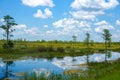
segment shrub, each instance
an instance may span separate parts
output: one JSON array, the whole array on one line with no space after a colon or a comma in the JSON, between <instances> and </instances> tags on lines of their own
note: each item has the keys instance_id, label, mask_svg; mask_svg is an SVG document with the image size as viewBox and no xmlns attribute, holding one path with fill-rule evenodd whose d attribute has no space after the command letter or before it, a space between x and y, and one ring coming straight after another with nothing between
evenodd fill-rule
<instances>
[{"instance_id":1,"label":"shrub","mask_svg":"<svg viewBox=\"0 0 120 80\"><path fill-rule=\"evenodd\" d=\"M12 41L8 41L8 43L4 43L3 46L4 49L13 48L14 47L14 43Z\"/></svg>"},{"instance_id":2,"label":"shrub","mask_svg":"<svg viewBox=\"0 0 120 80\"><path fill-rule=\"evenodd\" d=\"M45 49L49 52L51 52L55 51L53 47L54 46L50 46Z\"/></svg>"},{"instance_id":3,"label":"shrub","mask_svg":"<svg viewBox=\"0 0 120 80\"><path fill-rule=\"evenodd\" d=\"M63 47L57 47L57 51L60 52L64 52L65 51Z\"/></svg>"},{"instance_id":4,"label":"shrub","mask_svg":"<svg viewBox=\"0 0 120 80\"><path fill-rule=\"evenodd\" d=\"M38 48L38 52L46 52L47 50L45 46L39 46Z\"/></svg>"}]
</instances>

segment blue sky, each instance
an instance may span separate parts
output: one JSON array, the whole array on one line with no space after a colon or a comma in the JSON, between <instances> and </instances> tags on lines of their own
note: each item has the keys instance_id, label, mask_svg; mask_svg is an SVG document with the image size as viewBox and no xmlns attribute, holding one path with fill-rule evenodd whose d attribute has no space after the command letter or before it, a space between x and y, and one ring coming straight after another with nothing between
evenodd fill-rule
<instances>
[{"instance_id":1,"label":"blue sky","mask_svg":"<svg viewBox=\"0 0 120 80\"><path fill-rule=\"evenodd\" d=\"M33 40L43 40L41 39L50 40L72 40L72 35L76 35L78 41L83 41L85 38L85 33L88 32L91 34L91 39L92 39L96 41L103 41L102 36L102 30L105 29L109 29L112 35L112 40L115 41L120 41L120 0L0 0L0 21L1 19L0 25L2 25L2 20L3 16L8 15L12 16L15 20L18 25L14 27L16 30L17 31L13 32L14 36L13 39L24 38L22 39ZM0 39L4 39L2 35L4 32L1 28L0 31Z\"/></svg>"}]
</instances>

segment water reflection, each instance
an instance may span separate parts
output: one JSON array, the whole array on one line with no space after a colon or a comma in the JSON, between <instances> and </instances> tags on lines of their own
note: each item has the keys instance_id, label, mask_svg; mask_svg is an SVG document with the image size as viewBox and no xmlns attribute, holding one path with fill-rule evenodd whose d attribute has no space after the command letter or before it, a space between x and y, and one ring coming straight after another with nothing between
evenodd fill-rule
<instances>
[{"instance_id":1,"label":"water reflection","mask_svg":"<svg viewBox=\"0 0 120 80\"><path fill-rule=\"evenodd\" d=\"M10 67L13 63L13 61L2 61L4 62L0 63L0 67L3 67L0 69L3 75L2 78L0 78L1 79L3 79L7 78L12 75L11 72L12 74L12 70L9 69L9 65ZM4 68L4 66L5 66L5 67ZM3 68L5 69L2 69Z\"/></svg>"},{"instance_id":2,"label":"water reflection","mask_svg":"<svg viewBox=\"0 0 120 80\"><path fill-rule=\"evenodd\" d=\"M63 70L68 69L85 69L88 67L86 66L81 66L79 65L86 64L87 64L87 59L86 61L87 56L77 56L79 57L74 57L74 61L73 62L73 57L64 57L63 59L59 59L55 58L53 59L52 64L53 64L59 67L60 68L65 69ZM96 53L88 56L90 57L88 58L89 62L100 62L105 61L105 59L106 55L104 54L100 54ZM120 58L120 53L114 52L112 52L110 57L107 58L108 62L110 60L115 60L119 58Z\"/></svg>"},{"instance_id":3,"label":"water reflection","mask_svg":"<svg viewBox=\"0 0 120 80\"><path fill-rule=\"evenodd\" d=\"M40 73L41 69L42 71L46 71L48 73L46 70L50 71L50 72L52 71L57 73L61 73L65 70L74 69L79 69L86 70L87 68L86 64L87 62L86 60L87 56L85 55L83 56L79 56L75 57L75 56L73 57L67 56L63 58L54 58L51 60L49 60L45 58L36 58L32 59L31 57L27 58L22 58L22 60L17 60L13 62L14 61L4 61L4 63L1 59L0 64L0 79L2 79L8 77L13 77L18 76L18 73L31 72L35 72ZM96 54L89 55L89 62L100 62L105 61L105 54L101 54L95 53ZM110 60L115 60L119 58L120 58L120 53L114 52L112 52L110 57L107 58L108 62Z\"/></svg>"}]
</instances>

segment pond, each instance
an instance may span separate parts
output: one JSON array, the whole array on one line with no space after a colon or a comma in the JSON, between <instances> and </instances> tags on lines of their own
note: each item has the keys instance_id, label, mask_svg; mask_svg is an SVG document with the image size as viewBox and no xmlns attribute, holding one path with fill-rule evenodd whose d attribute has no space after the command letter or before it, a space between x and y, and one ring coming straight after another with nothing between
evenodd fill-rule
<instances>
[{"instance_id":1,"label":"pond","mask_svg":"<svg viewBox=\"0 0 120 80\"><path fill-rule=\"evenodd\" d=\"M65 70L78 69L86 70L87 68L88 67L84 65L84 66L81 64L86 64L87 60L87 56L85 55L81 56L79 56L73 57L68 56L61 58L55 58L48 60L50 59L44 58L40 58L24 57L20 58L22 59L7 61L3 61L1 57L0 60L0 80L6 77L13 77L13 78L22 76L22 73L27 72L45 72L49 71L50 72L61 73ZM94 53L94 54L89 55L89 62L101 62L105 60L105 54L98 53ZM110 61L116 60L120 58L120 53L116 52L111 52L111 56L108 58L106 59Z\"/></svg>"}]
</instances>

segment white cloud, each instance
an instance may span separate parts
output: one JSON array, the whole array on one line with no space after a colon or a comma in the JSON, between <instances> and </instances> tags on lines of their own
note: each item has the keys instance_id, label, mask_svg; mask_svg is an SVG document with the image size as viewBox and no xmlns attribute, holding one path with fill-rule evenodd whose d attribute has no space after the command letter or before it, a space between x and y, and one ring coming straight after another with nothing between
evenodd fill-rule
<instances>
[{"instance_id":1,"label":"white cloud","mask_svg":"<svg viewBox=\"0 0 120 80\"><path fill-rule=\"evenodd\" d=\"M74 1L71 5L72 8L76 9L89 8L98 8L97 4L99 4L94 0L95 1L91 0L93 1L89 0L74 0ZM101 0L97 0L99 1Z\"/></svg>"},{"instance_id":2,"label":"white cloud","mask_svg":"<svg viewBox=\"0 0 120 80\"><path fill-rule=\"evenodd\" d=\"M25 30L25 33L29 34L33 36L37 36L40 35L40 30L36 27L35 27Z\"/></svg>"},{"instance_id":3,"label":"white cloud","mask_svg":"<svg viewBox=\"0 0 120 80\"><path fill-rule=\"evenodd\" d=\"M74 11L69 13L73 16L73 17L77 19L90 20L95 20L97 15L104 14L104 12L102 11L96 11L98 12L94 11L86 11L80 10L82 11Z\"/></svg>"},{"instance_id":4,"label":"white cloud","mask_svg":"<svg viewBox=\"0 0 120 80\"><path fill-rule=\"evenodd\" d=\"M118 33L113 34L112 37L113 41L115 38L116 40L120 40L120 34L119 36L120 33L120 32Z\"/></svg>"},{"instance_id":5,"label":"white cloud","mask_svg":"<svg viewBox=\"0 0 120 80\"><path fill-rule=\"evenodd\" d=\"M116 25L120 26L120 20L116 20Z\"/></svg>"},{"instance_id":6,"label":"white cloud","mask_svg":"<svg viewBox=\"0 0 120 80\"><path fill-rule=\"evenodd\" d=\"M120 41L120 30L117 30L116 32L112 34L112 40L116 41Z\"/></svg>"},{"instance_id":7,"label":"white cloud","mask_svg":"<svg viewBox=\"0 0 120 80\"><path fill-rule=\"evenodd\" d=\"M28 26L24 24L20 24L14 27L17 29L13 32L13 34L15 39L21 38L29 40L39 40L44 39L49 40L58 39L58 37L63 35L60 30L56 29L58 30L51 29L53 30L49 29L43 31L41 30L37 27L28 27ZM46 28L49 26L47 25L42 26Z\"/></svg>"},{"instance_id":8,"label":"white cloud","mask_svg":"<svg viewBox=\"0 0 120 80\"><path fill-rule=\"evenodd\" d=\"M22 0L22 3L25 5L32 7L42 6L46 6L53 7L54 5L52 0Z\"/></svg>"},{"instance_id":9,"label":"white cloud","mask_svg":"<svg viewBox=\"0 0 120 80\"><path fill-rule=\"evenodd\" d=\"M56 28L65 27L74 26L80 22L72 18L64 18L62 19L57 21L53 23L54 27Z\"/></svg>"},{"instance_id":10,"label":"white cloud","mask_svg":"<svg viewBox=\"0 0 120 80\"><path fill-rule=\"evenodd\" d=\"M118 33L113 33L112 36L112 41L118 41L116 42L120 41L120 32L116 32Z\"/></svg>"},{"instance_id":11,"label":"white cloud","mask_svg":"<svg viewBox=\"0 0 120 80\"><path fill-rule=\"evenodd\" d=\"M13 38L17 39L18 38L27 38L31 36L31 38L34 36L38 36L40 34L40 30L37 28L36 27L30 28L26 25L24 24L21 24L14 26L15 31L12 33L14 36ZM3 34L4 32L4 30L2 28L0 34Z\"/></svg>"},{"instance_id":12,"label":"white cloud","mask_svg":"<svg viewBox=\"0 0 120 80\"><path fill-rule=\"evenodd\" d=\"M74 1L71 5L72 8L77 9L88 9L97 10L104 9L108 9L116 7L119 3L117 0L108 0L110 1L102 0L74 0Z\"/></svg>"},{"instance_id":13,"label":"white cloud","mask_svg":"<svg viewBox=\"0 0 120 80\"><path fill-rule=\"evenodd\" d=\"M101 4L102 8L104 9L108 9L116 7L119 3L118 0L109 0L107 3L106 0L99 0L102 1Z\"/></svg>"},{"instance_id":14,"label":"white cloud","mask_svg":"<svg viewBox=\"0 0 120 80\"><path fill-rule=\"evenodd\" d=\"M94 25L99 26L108 24L104 19L103 21L95 23Z\"/></svg>"},{"instance_id":15,"label":"white cloud","mask_svg":"<svg viewBox=\"0 0 120 80\"><path fill-rule=\"evenodd\" d=\"M16 29L27 29L27 26L24 24L18 24L20 25L16 25L15 28Z\"/></svg>"},{"instance_id":16,"label":"white cloud","mask_svg":"<svg viewBox=\"0 0 120 80\"><path fill-rule=\"evenodd\" d=\"M29 28L27 25L23 24L18 24L20 25L15 26L15 30L16 29L14 33L16 35L21 35L34 36L38 36L39 35L41 31L36 27Z\"/></svg>"},{"instance_id":17,"label":"white cloud","mask_svg":"<svg viewBox=\"0 0 120 80\"><path fill-rule=\"evenodd\" d=\"M96 28L95 29L96 32L100 32L100 34L103 30L104 29L110 29L108 30L113 29L114 29L114 27L104 20L103 21L95 23L94 25L98 27Z\"/></svg>"},{"instance_id":18,"label":"white cloud","mask_svg":"<svg viewBox=\"0 0 120 80\"><path fill-rule=\"evenodd\" d=\"M102 0L74 0L74 1L71 5L72 8L76 10L75 11L71 11L70 13L72 16L73 17L77 19L91 20L94 21L92 20L97 20L96 17L96 16L105 14L105 12L104 11L108 9L110 9L115 7L120 3L116 0L108 0L110 1Z\"/></svg>"},{"instance_id":19,"label":"white cloud","mask_svg":"<svg viewBox=\"0 0 120 80\"><path fill-rule=\"evenodd\" d=\"M0 24L5 25L4 19L2 17L0 20Z\"/></svg>"},{"instance_id":20,"label":"white cloud","mask_svg":"<svg viewBox=\"0 0 120 80\"><path fill-rule=\"evenodd\" d=\"M0 22L4 22L4 19L2 18L1 17Z\"/></svg>"},{"instance_id":21,"label":"white cloud","mask_svg":"<svg viewBox=\"0 0 120 80\"><path fill-rule=\"evenodd\" d=\"M82 32L87 31L91 31L91 27L90 26L91 24L89 22L85 21L80 21L76 19L72 18L65 18L61 19L53 23L53 26L61 31L58 31L58 34L61 35L73 35L73 34L77 35Z\"/></svg>"},{"instance_id":22,"label":"white cloud","mask_svg":"<svg viewBox=\"0 0 120 80\"><path fill-rule=\"evenodd\" d=\"M52 11L50 11L47 7L44 11L43 13L41 10L37 10L37 14L36 12L33 16L37 18L51 18L52 16Z\"/></svg>"},{"instance_id":23,"label":"white cloud","mask_svg":"<svg viewBox=\"0 0 120 80\"><path fill-rule=\"evenodd\" d=\"M42 26L45 28L46 28L50 27L47 25Z\"/></svg>"},{"instance_id":24,"label":"white cloud","mask_svg":"<svg viewBox=\"0 0 120 80\"><path fill-rule=\"evenodd\" d=\"M53 23L53 25L55 28L59 28L72 27L90 27L90 26L89 22L85 21L80 21L76 19L72 18L65 18L61 19Z\"/></svg>"},{"instance_id":25,"label":"white cloud","mask_svg":"<svg viewBox=\"0 0 120 80\"><path fill-rule=\"evenodd\" d=\"M47 34L51 34L54 33L54 30L50 30L46 31Z\"/></svg>"}]
</instances>

